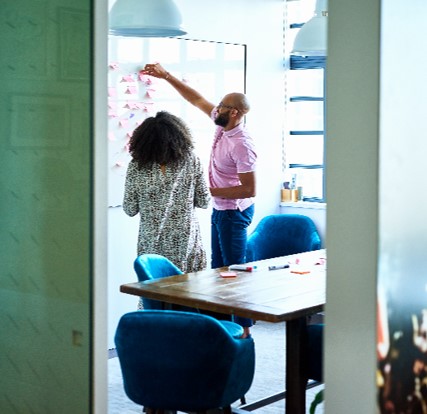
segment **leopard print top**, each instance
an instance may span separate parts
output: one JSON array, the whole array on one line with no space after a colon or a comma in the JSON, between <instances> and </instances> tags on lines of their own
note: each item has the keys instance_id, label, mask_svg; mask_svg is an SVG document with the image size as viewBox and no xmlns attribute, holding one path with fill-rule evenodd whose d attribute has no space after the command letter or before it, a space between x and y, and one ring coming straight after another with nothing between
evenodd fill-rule
<instances>
[{"instance_id":1,"label":"leopard print top","mask_svg":"<svg viewBox=\"0 0 427 414\"><path fill-rule=\"evenodd\" d=\"M206 260L206 254L202 242L198 220L196 215L195 208L207 208L210 200L209 193L200 160L193 154L191 154L177 165L167 165L164 174L159 165L146 168L139 169L137 162L131 161L127 169L123 207L124 212L131 217L139 213L140 219L137 254L153 253L165 256L185 273L205 269L207 265Z\"/></svg>"}]
</instances>

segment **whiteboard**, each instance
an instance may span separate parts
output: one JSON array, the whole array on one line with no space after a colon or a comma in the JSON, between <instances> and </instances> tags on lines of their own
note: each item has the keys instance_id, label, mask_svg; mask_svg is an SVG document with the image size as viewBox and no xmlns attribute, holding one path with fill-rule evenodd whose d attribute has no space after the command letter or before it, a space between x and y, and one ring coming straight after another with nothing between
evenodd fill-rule
<instances>
[{"instance_id":1,"label":"whiteboard","mask_svg":"<svg viewBox=\"0 0 427 414\"><path fill-rule=\"evenodd\" d=\"M246 45L177 38L132 38L109 36L108 89L108 199L109 207L121 206L123 199L126 171L131 158L128 149L128 143L134 129L148 117L153 116L160 110L166 110L184 119L192 131L196 152L201 159L206 171L214 127L212 122L207 116L184 100L166 81L139 74L145 63L159 62L171 73L181 79L200 92L211 102L219 103L224 95L231 92L245 92Z\"/></svg>"}]
</instances>

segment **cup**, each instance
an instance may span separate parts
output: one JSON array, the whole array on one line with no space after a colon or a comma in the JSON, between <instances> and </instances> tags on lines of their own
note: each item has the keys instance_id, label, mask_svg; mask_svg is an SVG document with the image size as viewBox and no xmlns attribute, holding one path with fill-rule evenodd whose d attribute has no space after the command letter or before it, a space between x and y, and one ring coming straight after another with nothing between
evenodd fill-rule
<instances>
[{"instance_id":1,"label":"cup","mask_svg":"<svg viewBox=\"0 0 427 414\"><path fill-rule=\"evenodd\" d=\"M281 189L281 201L283 202L287 202L291 201L291 191L293 190L287 189Z\"/></svg>"},{"instance_id":2,"label":"cup","mask_svg":"<svg viewBox=\"0 0 427 414\"><path fill-rule=\"evenodd\" d=\"M291 201L293 202L297 202L298 200L298 190L296 189L292 189L291 192Z\"/></svg>"}]
</instances>

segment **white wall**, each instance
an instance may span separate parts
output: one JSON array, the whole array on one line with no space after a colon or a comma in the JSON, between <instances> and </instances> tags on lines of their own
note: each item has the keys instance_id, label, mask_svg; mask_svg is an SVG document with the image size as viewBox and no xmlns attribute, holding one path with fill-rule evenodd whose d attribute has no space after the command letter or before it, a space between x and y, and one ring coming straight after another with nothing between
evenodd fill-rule
<instances>
[{"instance_id":1,"label":"white wall","mask_svg":"<svg viewBox=\"0 0 427 414\"><path fill-rule=\"evenodd\" d=\"M282 59L283 55L283 14L284 0L236 0L232 2L228 0L174 0L183 15L183 25L187 31L186 38L247 44L247 94L251 102L251 110L247 118L247 125L256 141L258 153L257 192L255 215L250 231L263 216L279 212L281 174L281 141L282 137L284 90ZM127 296L119 292L120 284L136 281L132 263L136 253L136 243L138 219L126 217L120 209L109 209L109 277L109 348L114 348L113 337L119 316L126 312L135 310L136 304L135 298ZM199 215L206 249L210 251L210 211L201 211Z\"/></svg>"}]
</instances>

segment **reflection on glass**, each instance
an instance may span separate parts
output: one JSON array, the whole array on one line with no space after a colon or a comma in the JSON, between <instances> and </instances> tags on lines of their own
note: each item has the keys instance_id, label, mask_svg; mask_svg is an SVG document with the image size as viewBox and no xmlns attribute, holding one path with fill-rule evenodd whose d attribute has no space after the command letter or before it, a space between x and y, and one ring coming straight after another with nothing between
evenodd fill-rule
<instances>
[{"instance_id":1,"label":"reflection on glass","mask_svg":"<svg viewBox=\"0 0 427 414\"><path fill-rule=\"evenodd\" d=\"M1 265L0 290L1 316L0 355L1 386L0 413L58 413L62 412L89 413L91 386L91 290L92 286L91 237L92 132L91 117L92 88L90 68L91 24L90 2L78 0L68 3L55 0L44 2L29 0L2 0L0 18L0 42L2 51L0 109L1 128L0 157L2 199L0 205L0 261Z\"/></svg>"}]
</instances>

